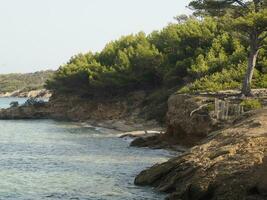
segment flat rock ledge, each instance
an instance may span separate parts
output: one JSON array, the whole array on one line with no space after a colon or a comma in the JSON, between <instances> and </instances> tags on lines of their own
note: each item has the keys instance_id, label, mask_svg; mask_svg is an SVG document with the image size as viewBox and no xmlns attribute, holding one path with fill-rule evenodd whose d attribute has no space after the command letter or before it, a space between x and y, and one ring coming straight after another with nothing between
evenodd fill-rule
<instances>
[{"instance_id":1,"label":"flat rock ledge","mask_svg":"<svg viewBox=\"0 0 267 200\"><path fill-rule=\"evenodd\" d=\"M3 120L9 120L28 119L49 119L52 113L47 103L45 105L41 106L22 106L13 108L1 109L0 110L0 119Z\"/></svg>"},{"instance_id":2,"label":"flat rock ledge","mask_svg":"<svg viewBox=\"0 0 267 200\"><path fill-rule=\"evenodd\" d=\"M161 164L157 164L150 168L140 173L135 180L136 185L156 187L159 191L169 193L168 200L267 200L267 108L257 111L247 113L234 122L232 126L209 134L207 139L197 146L192 148L180 156L173 158L166 162Z\"/></svg>"}]
</instances>

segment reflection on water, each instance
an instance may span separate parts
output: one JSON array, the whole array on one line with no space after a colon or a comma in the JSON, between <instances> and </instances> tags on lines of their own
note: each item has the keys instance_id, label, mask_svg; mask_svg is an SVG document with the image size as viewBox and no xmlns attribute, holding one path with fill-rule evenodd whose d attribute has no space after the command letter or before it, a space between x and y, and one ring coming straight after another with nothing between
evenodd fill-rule
<instances>
[{"instance_id":1,"label":"reflection on water","mask_svg":"<svg viewBox=\"0 0 267 200\"><path fill-rule=\"evenodd\" d=\"M54 199L107 200L111 199L126 200L162 199L165 197L151 189L134 186L133 182L136 174L147 167L155 163L164 161L168 158L168 153L163 151L146 149L130 148L128 143L116 137L116 134L106 130L104 131L90 127L84 127L78 124L73 123L57 122L50 120L20 120L16 121L0 121L0 199L7 200L31 200Z\"/></svg>"}]
</instances>

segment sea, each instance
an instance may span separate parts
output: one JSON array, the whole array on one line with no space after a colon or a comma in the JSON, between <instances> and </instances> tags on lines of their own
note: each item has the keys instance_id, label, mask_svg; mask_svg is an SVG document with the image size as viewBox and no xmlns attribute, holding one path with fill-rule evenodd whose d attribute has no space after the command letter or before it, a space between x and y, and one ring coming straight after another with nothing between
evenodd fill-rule
<instances>
[{"instance_id":1,"label":"sea","mask_svg":"<svg viewBox=\"0 0 267 200\"><path fill-rule=\"evenodd\" d=\"M168 151L129 147L129 142L118 137L118 132L104 128L91 126L89 124L49 120L0 120L0 200L157 200L165 198L165 194L159 193L155 189L148 187L140 187L134 185L134 179L139 172L157 163L161 163L167 160L171 156ZM18 101L21 105L28 99L24 98L0 98L0 108L8 108L11 101Z\"/></svg>"}]
</instances>

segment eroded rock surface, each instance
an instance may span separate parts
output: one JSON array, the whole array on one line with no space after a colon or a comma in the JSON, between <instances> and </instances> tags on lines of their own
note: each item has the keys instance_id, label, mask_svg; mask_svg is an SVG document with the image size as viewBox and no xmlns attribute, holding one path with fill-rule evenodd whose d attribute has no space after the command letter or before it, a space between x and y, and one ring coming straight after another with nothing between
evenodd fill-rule
<instances>
[{"instance_id":1,"label":"eroded rock surface","mask_svg":"<svg viewBox=\"0 0 267 200\"><path fill-rule=\"evenodd\" d=\"M208 98L210 97L192 95L180 94L175 94L170 97L168 101L168 105L167 120L166 122L167 126L167 132L165 135L166 139L173 140L177 141L178 143L191 146L196 144L197 142L206 137L208 133L216 129L216 121L212 118L211 113L208 106L214 102L214 98Z\"/></svg>"},{"instance_id":2,"label":"eroded rock surface","mask_svg":"<svg viewBox=\"0 0 267 200\"><path fill-rule=\"evenodd\" d=\"M173 149L180 145L188 147L192 146L198 143L199 141L207 136L207 134L214 130L218 129L218 122L213 118L209 109L209 105L213 105L211 104L214 103L214 97L211 97L182 94L174 94L169 98L168 103L168 110L166 119L166 123L167 129L166 133L155 136L149 137L144 137L138 138L131 143L132 146L143 147L160 148L164 148Z\"/></svg>"},{"instance_id":3,"label":"eroded rock surface","mask_svg":"<svg viewBox=\"0 0 267 200\"><path fill-rule=\"evenodd\" d=\"M173 135L179 138L187 136L190 137L205 137L207 133L211 131L214 124L214 121L210 115L209 110L204 106L208 107L209 101L214 101L213 99L205 97L179 94L170 97L168 101L167 123L168 125L168 134Z\"/></svg>"},{"instance_id":4,"label":"eroded rock surface","mask_svg":"<svg viewBox=\"0 0 267 200\"><path fill-rule=\"evenodd\" d=\"M160 191L170 193L168 199L173 200L244 200L255 199L262 200L267 199L267 108L260 111L249 113L243 116L231 126L222 130L213 132L199 145L194 147L182 155L172 159L162 164L158 164L140 173L135 180L135 184L140 185L148 185L156 187Z\"/></svg>"},{"instance_id":5,"label":"eroded rock surface","mask_svg":"<svg viewBox=\"0 0 267 200\"><path fill-rule=\"evenodd\" d=\"M106 128L119 130L124 132L140 130L156 130L160 127L156 120L145 120L140 114L142 107L142 103L146 97L146 93L142 91L131 93L126 97L106 99L93 99L70 96L59 96L61 95L52 96L49 101L40 106L28 105L30 106L21 106L13 108L1 109L0 112L0 119L42 119L46 118L49 119L66 120L82 122L86 122L89 124Z\"/></svg>"},{"instance_id":6,"label":"eroded rock surface","mask_svg":"<svg viewBox=\"0 0 267 200\"><path fill-rule=\"evenodd\" d=\"M0 119L3 120L7 120L26 119L48 119L52 115L52 111L49 106L48 103L43 104L45 105L39 106L23 106L5 109L1 109L0 112Z\"/></svg>"}]
</instances>

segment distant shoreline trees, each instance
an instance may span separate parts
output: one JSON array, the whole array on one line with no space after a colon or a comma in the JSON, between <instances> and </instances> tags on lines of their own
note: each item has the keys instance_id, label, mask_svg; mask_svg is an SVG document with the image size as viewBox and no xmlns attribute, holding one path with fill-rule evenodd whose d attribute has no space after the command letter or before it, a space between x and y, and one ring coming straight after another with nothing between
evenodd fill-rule
<instances>
[{"instance_id":1,"label":"distant shoreline trees","mask_svg":"<svg viewBox=\"0 0 267 200\"><path fill-rule=\"evenodd\" d=\"M49 79L53 76L54 72L55 71L49 70L45 70L47 71L41 71L32 73L28 73L24 74L20 73L4 74L0 74L0 93L4 93L18 91L29 92L27 91L43 89L46 82Z\"/></svg>"}]
</instances>

